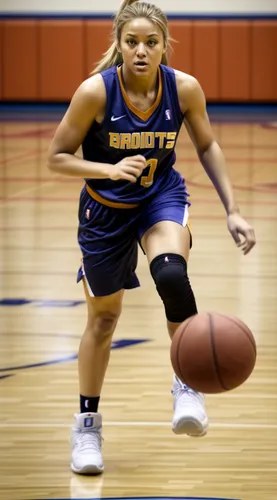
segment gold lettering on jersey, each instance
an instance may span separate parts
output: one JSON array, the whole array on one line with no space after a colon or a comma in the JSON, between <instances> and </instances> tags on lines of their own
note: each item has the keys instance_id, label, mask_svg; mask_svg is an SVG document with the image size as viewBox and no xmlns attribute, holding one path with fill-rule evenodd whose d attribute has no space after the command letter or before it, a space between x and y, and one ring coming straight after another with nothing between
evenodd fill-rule
<instances>
[{"instance_id":1,"label":"gold lettering on jersey","mask_svg":"<svg viewBox=\"0 0 277 500\"><path fill-rule=\"evenodd\" d=\"M171 132L167 133L167 143L165 147L168 149L174 148L176 137L176 132Z\"/></svg>"},{"instance_id":2,"label":"gold lettering on jersey","mask_svg":"<svg viewBox=\"0 0 277 500\"><path fill-rule=\"evenodd\" d=\"M121 133L120 136L120 149L130 149L131 147L131 133Z\"/></svg>"},{"instance_id":3,"label":"gold lettering on jersey","mask_svg":"<svg viewBox=\"0 0 277 500\"><path fill-rule=\"evenodd\" d=\"M140 133L132 133L131 136L132 136L131 143L131 149L139 149L140 147L141 140L140 139Z\"/></svg>"},{"instance_id":4,"label":"gold lettering on jersey","mask_svg":"<svg viewBox=\"0 0 277 500\"><path fill-rule=\"evenodd\" d=\"M152 132L146 132L145 135L145 148L149 148L153 149L155 146L155 134Z\"/></svg>"},{"instance_id":5,"label":"gold lettering on jersey","mask_svg":"<svg viewBox=\"0 0 277 500\"><path fill-rule=\"evenodd\" d=\"M110 141L108 146L118 149L154 149L155 147L158 149L170 149L174 148L176 141L177 132L144 132L122 133L115 133L110 132L109 135Z\"/></svg>"},{"instance_id":6,"label":"gold lettering on jersey","mask_svg":"<svg viewBox=\"0 0 277 500\"><path fill-rule=\"evenodd\" d=\"M164 148L164 144L166 136L167 135L166 132L156 132L155 135L155 137L159 139L159 149L163 149Z\"/></svg>"},{"instance_id":7,"label":"gold lettering on jersey","mask_svg":"<svg viewBox=\"0 0 277 500\"><path fill-rule=\"evenodd\" d=\"M109 133L110 139L110 147L116 148L119 149L120 145L120 134L118 133L111 133L111 132Z\"/></svg>"}]
</instances>

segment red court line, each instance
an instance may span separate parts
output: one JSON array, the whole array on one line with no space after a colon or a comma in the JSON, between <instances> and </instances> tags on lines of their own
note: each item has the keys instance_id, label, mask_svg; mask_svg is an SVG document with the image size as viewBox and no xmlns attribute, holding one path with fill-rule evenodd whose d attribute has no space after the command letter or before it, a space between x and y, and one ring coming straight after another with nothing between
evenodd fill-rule
<instances>
[{"instance_id":1,"label":"red court line","mask_svg":"<svg viewBox=\"0 0 277 500\"><path fill-rule=\"evenodd\" d=\"M249 164L250 163L251 165L257 163L266 163L275 164L277 167L277 156L276 154L276 158L267 158L263 157L259 158L248 157L242 158L234 157L236 158L230 157L228 157L225 153L225 158L227 163L242 163L244 162ZM178 155L178 151L177 153L176 158L176 162L177 166L179 161L183 162L184 164L189 163L196 163L200 164L200 161L196 158L189 158L183 157Z\"/></svg>"},{"instance_id":2,"label":"red court line","mask_svg":"<svg viewBox=\"0 0 277 500\"><path fill-rule=\"evenodd\" d=\"M264 193L275 193L276 191L275 183L273 183L273 188L268 187L264 188L265 187L260 187L260 185L252 186L242 186L234 184L232 184L232 185L235 190L246 191ZM208 184L192 181L186 181L186 184L195 187L206 189L215 189L213 185L212 184Z\"/></svg>"},{"instance_id":3,"label":"red court line","mask_svg":"<svg viewBox=\"0 0 277 500\"><path fill-rule=\"evenodd\" d=\"M267 150L277 151L277 146L273 145L275 144L269 145L256 145L254 140L251 144L250 141L247 145L231 143L229 145L229 143L225 145L219 141L217 141L219 145L223 151L230 149L234 149L238 150L243 149L248 149L252 151Z\"/></svg>"},{"instance_id":4,"label":"red court line","mask_svg":"<svg viewBox=\"0 0 277 500\"><path fill-rule=\"evenodd\" d=\"M0 177L0 182L13 183L34 182L38 183L38 184L43 182L66 183L76 183L80 182L81 178L71 177L65 177L67 176L61 177L38 177L2 177L4 176Z\"/></svg>"},{"instance_id":5,"label":"red court line","mask_svg":"<svg viewBox=\"0 0 277 500\"><path fill-rule=\"evenodd\" d=\"M36 138L44 137L49 139L50 135L49 134L54 132L56 128L49 128L47 129L41 130L37 129L33 130L17 132L0 132L0 138L5 139Z\"/></svg>"},{"instance_id":6,"label":"red court line","mask_svg":"<svg viewBox=\"0 0 277 500\"><path fill-rule=\"evenodd\" d=\"M80 182L81 178L65 176L63 178L62 176L58 177L27 177L10 177L4 176L6 177L0 177L0 181L3 182L45 182L66 183L75 183Z\"/></svg>"},{"instance_id":7,"label":"red court line","mask_svg":"<svg viewBox=\"0 0 277 500\"><path fill-rule=\"evenodd\" d=\"M32 196L31 197L25 196L15 196L11 195L13 196L4 197L0 197L0 201L7 202L21 201L22 202L36 201L51 202L66 202L64 203L71 202L78 202L78 198L68 197L63 197L65 198L59 197L42 197L36 196L38 197Z\"/></svg>"},{"instance_id":8,"label":"red court line","mask_svg":"<svg viewBox=\"0 0 277 500\"><path fill-rule=\"evenodd\" d=\"M266 123L262 123L261 126L261 127L266 129L277 130L277 121L273 121L273 122Z\"/></svg>"},{"instance_id":9,"label":"red court line","mask_svg":"<svg viewBox=\"0 0 277 500\"><path fill-rule=\"evenodd\" d=\"M275 191L276 189L277 191L277 182L261 182L255 185L257 186L255 187L259 188L259 187L263 188L265 187Z\"/></svg>"},{"instance_id":10,"label":"red court line","mask_svg":"<svg viewBox=\"0 0 277 500\"><path fill-rule=\"evenodd\" d=\"M44 148L42 149L38 149L26 151L25 153L22 153L13 157L12 157L5 159L0 159L0 165L3 165L0 168L4 168L5 166L6 165L12 163L12 162L20 160L24 158L29 158L45 152L49 149L48 148Z\"/></svg>"}]
</instances>

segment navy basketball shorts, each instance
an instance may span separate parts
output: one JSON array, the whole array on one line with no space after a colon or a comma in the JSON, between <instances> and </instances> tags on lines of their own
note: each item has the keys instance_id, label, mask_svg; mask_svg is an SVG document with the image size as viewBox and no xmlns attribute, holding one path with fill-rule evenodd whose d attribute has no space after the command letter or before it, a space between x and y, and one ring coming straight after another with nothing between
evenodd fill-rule
<instances>
[{"instance_id":1,"label":"navy basketball shorts","mask_svg":"<svg viewBox=\"0 0 277 500\"><path fill-rule=\"evenodd\" d=\"M188 195L184 184L169 189L163 190L154 196L150 201L135 208L113 208L102 204L92 198L88 193L85 186L81 191L79 209L78 241L82 254L81 266L78 271L77 282L84 279L90 296L106 296L114 293L122 289L131 289L140 286L136 271L138 256L138 246L144 233L155 224L164 220L174 221L185 227L188 222L188 209L190 204L187 199Z\"/></svg>"}]
</instances>

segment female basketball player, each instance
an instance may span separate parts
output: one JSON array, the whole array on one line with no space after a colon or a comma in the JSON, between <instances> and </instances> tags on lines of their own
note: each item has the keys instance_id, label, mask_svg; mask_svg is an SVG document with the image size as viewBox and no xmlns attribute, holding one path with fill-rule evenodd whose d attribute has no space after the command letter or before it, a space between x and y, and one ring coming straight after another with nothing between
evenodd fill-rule
<instances>
[{"instance_id":1,"label":"female basketball player","mask_svg":"<svg viewBox=\"0 0 277 500\"><path fill-rule=\"evenodd\" d=\"M197 80L191 76L167 67L168 30L166 17L160 9L151 4L130 0L124 0L114 22L115 41L91 77L81 84L55 134L48 156L48 168L61 174L86 178L86 182L80 197L78 238L83 257L77 280L83 281L88 311L87 325L80 344L79 354L80 414L76 415L71 435L72 453L71 469L77 473L98 473L104 470L101 448L102 417L98 412L100 393L109 359L112 336L121 312L124 289L140 286L135 272L137 263L137 243L139 242L148 259L151 274L164 305L169 334L171 338L179 324L197 312L195 300L187 274L187 264L190 246L190 233L187 225L189 204L184 180L174 168L175 158L174 150L180 127L184 121L204 169L213 183L226 210L228 229L238 245L246 255L255 243L254 231L240 215L226 169L223 155L212 134L202 90ZM208 423L203 395L195 392L174 377L173 387L174 405L173 432L195 436L205 435ZM83 152L83 159L74 155L81 144Z\"/></svg>"}]
</instances>

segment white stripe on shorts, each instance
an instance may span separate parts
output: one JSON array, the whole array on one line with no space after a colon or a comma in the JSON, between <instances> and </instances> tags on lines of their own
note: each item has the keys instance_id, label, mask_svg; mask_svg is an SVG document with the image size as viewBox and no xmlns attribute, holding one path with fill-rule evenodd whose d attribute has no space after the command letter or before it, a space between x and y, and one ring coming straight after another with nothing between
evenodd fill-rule
<instances>
[{"instance_id":1,"label":"white stripe on shorts","mask_svg":"<svg viewBox=\"0 0 277 500\"><path fill-rule=\"evenodd\" d=\"M90 297L94 297L94 295L92 291L86 276L83 262L82 260L82 271L83 275Z\"/></svg>"},{"instance_id":2,"label":"white stripe on shorts","mask_svg":"<svg viewBox=\"0 0 277 500\"><path fill-rule=\"evenodd\" d=\"M183 221L182 223L183 227L186 227L188 222L189 216L189 214L188 205L185 205L184 214Z\"/></svg>"}]
</instances>

